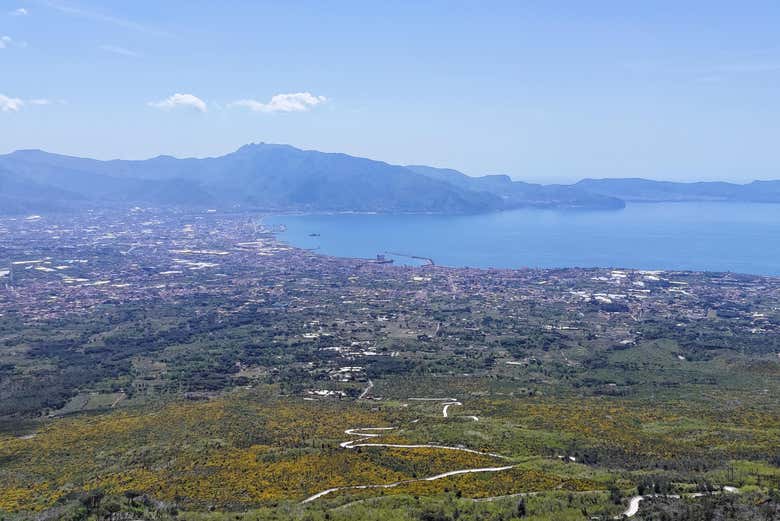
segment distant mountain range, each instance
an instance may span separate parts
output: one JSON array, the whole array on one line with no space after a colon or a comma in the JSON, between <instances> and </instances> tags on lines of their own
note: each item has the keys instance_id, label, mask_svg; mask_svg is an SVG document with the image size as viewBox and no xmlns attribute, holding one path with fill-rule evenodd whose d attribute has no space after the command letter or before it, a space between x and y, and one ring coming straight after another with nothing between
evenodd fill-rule
<instances>
[{"instance_id":1,"label":"distant mountain range","mask_svg":"<svg viewBox=\"0 0 780 521\"><path fill-rule=\"evenodd\" d=\"M774 203L780 202L780 181L756 181L746 184L738 184L723 182L704 182L682 183L663 181L655 181L638 178L622 178L618 179L585 179L573 185L588 192L619 198L625 201L640 202L708 201L753 202L761 202Z\"/></svg>"},{"instance_id":2,"label":"distant mountain range","mask_svg":"<svg viewBox=\"0 0 780 521\"><path fill-rule=\"evenodd\" d=\"M342 154L300 150L291 146L261 143L246 145L234 152L220 157L199 159L162 156L146 160L121 160L103 161L53 154L38 150L22 150L0 156L0 214L73 210L91 207L135 204L205 208L237 208L271 211L344 211L400 213L475 213L529 207L554 208L617 209L624 207L626 201L741 201L780 202L780 181L758 181L744 185L725 183L677 183L630 179L587 179L572 185L542 185L514 181L506 175L471 177L454 170L415 165L401 166Z\"/></svg>"}]
</instances>

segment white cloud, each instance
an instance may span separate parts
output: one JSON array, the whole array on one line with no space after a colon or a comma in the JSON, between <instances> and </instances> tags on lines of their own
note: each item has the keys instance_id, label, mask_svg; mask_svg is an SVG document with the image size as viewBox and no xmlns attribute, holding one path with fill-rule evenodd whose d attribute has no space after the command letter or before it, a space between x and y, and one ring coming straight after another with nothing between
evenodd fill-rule
<instances>
[{"instance_id":1,"label":"white cloud","mask_svg":"<svg viewBox=\"0 0 780 521\"><path fill-rule=\"evenodd\" d=\"M203 100L191 94L183 94L177 93L163 100L156 102L149 102L148 105L152 107L168 110L179 107L186 107L193 108L201 112L207 112L207 105Z\"/></svg>"},{"instance_id":2,"label":"white cloud","mask_svg":"<svg viewBox=\"0 0 780 521\"><path fill-rule=\"evenodd\" d=\"M99 49L115 54L123 56L132 57L139 57L139 54L131 50L127 49L123 47L111 45L101 45Z\"/></svg>"},{"instance_id":3,"label":"white cloud","mask_svg":"<svg viewBox=\"0 0 780 521\"><path fill-rule=\"evenodd\" d=\"M9 13L13 16L25 16L29 14L29 11L25 8L19 8L17 9L12 11Z\"/></svg>"},{"instance_id":4,"label":"white cloud","mask_svg":"<svg viewBox=\"0 0 780 521\"><path fill-rule=\"evenodd\" d=\"M17 112L23 107L24 103L23 99L15 98L11 98L4 95L0 93L0 112Z\"/></svg>"},{"instance_id":5,"label":"white cloud","mask_svg":"<svg viewBox=\"0 0 780 521\"><path fill-rule=\"evenodd\" d=\"M23 41L13 40L10 36L4 35L0 37L0 49L3 49L11 47L18 47L23 48L27 47L27 42Z\"/></svg>"},{"instance_id":6,"label":"white cloud","mask_svg":"<svg viewBox=\"0 0 780 521\"><path fill-rule=\"evenodd\" d=\"M63 100L59 100L55 101L50 99L44 98L23 99L19 98L13 98L0 94L0 112L17 112L25 107L34 106L41 106L54 105L55 103L62 104L67 103Z\"/></svg>"},{"instance_id":7,"label":"white cloud","mask_svg":"<svg viewBox=\"0 0 780 521\"><path fill-rule=\"evenodd\" d=\"M275 94L268 103L264 103L250 99L237 100L229 105L231 107L244 107L256 112L298 112L307 111L311 108L327 101L327 98L323 96L316 96L308 92Z\"/></svg>"}]
</instances>

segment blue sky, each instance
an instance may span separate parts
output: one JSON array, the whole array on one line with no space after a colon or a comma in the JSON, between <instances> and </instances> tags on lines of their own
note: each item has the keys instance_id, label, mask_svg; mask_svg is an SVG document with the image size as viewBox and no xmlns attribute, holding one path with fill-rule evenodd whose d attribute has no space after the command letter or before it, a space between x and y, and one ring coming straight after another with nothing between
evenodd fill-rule
<instances>
[{"instance_id":1,"label":"blue sky","mask_svg":"<svg viewBox=\"0 0 780 521\"><path fill-rule=\"evenodd\" d=\"M739 181L780 178L780 3L776 1L627 1L398 2L348 1L288 2L177 0L102 2L95 0L0 0L0 153L26 147L100 158L143 158L161 154L201 157L226 153L248 142L265 141L365 156L401 164L417 163L458 168L469 174L506 173L518 179L547 182L570 181L585 177L637 176L676 180L722 179Z\"/></svg>"}]
</instances>

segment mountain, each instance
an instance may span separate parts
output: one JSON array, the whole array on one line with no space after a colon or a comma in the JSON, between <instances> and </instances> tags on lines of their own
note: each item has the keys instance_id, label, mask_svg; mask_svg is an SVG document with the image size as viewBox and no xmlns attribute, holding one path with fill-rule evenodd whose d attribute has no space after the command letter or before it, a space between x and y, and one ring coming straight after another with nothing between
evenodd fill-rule
<instances>
[{"instance_id":1,"label":"mountain","mask_svg":"<svg viewBox=\"0 0 780 521\"><path fill-rule=\"evenodd\" d=\"M403 167L353 156L300 150L289 145L245 145L235 152L221 157L201 159L179 159L163 156L141 161L103 161L51 154L36 150L22 150L0 157L0 168L13 174L19 182L34 183L50 191L67 190L80 196L83 204L143 203L160 205L241 207L262 210L467 213L493 210L501 207L501 200L492 194L467 190L417 174ZM7 196L24 199L25 191L9 184ZM53 197L54 202L61 202L59 197Z\"/></svg>"},{"instance_id":2,"label":"mountain","mask_svg":"<svg viewBox=\"0 0 780 521\"><path fill-rule=\"evenodd\" d=\"M561 185L544 185L513 181L508 175L488 175L480 177L470 177L456 170L435 168L418 165L411 165L406 168L430 178L440 180L467 190L486 192L501 198L504 207L508 209L527 206L540 207L553 207L619 209L626 205L620 198L590 192L575 186Z\"/></svg>"},{"instance_id":3,"label":"mountain","mask_svg":"<svg viewBox=\"0 0 780 521\"><path fill-rule=\"evenodd\" d=\"M201 189L198 183L185 179L178 180L164 179L159 180L119 176L115 167L119 162L110 161L106 162L47 153L36 150L22 150L0 157L0 171L9 182L6 186L0 185L0 195L21 200L41 201L64 207L122 202L140 202L164 204L205 204L213 198Z\"/></svg>"},{"instance_id":4,"label":"mountain","mask_svg":"<svg viewBox=\"0 0 780 521\"><path fill-rule=\"evenodd\" d=\"M77 193L47 185L38 183L4 169L0 167L0 213L25 213L45 210L50 211L64 210L72 203L82 202L84 198Z\"/></svg>"},{"instance_id":5,"label":"mountain","mask_svg":"<svg viewBox=\"0 0 780 521\"><path fill-rule=\"evenodd\" d=\"M738 184L723 182L705 182L681 183L662 181L655 181L637 178L624 178L620 179L585 179L573 185L591 193L620 198L625 201L640 202L697 201L752 202L780 202L780 181L756 181L746 184Z\"/></svg>"},{"instance_id":6,"label":"mountain","mask_svg":"<svg viewBox=\"0 0 780 521\"><path fill-rule=\"evenodd\" d=\"M514 181L506 175L468 176L455 170L416 165L403 166L342 154L303 150L287 145L259 143L246 145L227 155L202 159L161 156L145 160L117 160L105 161L47 153L39 150L22 150L0 156L0 213L73 210L99 206L145 205L208 208L237 208L262 211L299 211L413 213L475 213L527 207L600 209L620 209L629 201L671 201L696 200L780 202L780 181L755 182L745 185L725 183L676 183L631 179L587 179L573 185L543 185Z\"/></svg>"}]
</instances>

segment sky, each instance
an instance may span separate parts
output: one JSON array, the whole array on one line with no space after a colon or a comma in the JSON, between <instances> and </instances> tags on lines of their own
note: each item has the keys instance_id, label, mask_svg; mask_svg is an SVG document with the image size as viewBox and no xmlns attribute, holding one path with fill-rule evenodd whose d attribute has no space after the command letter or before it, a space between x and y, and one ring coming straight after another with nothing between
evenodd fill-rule
<instances>
[{"instance_id":1,"label":"sky","mask_svg":"<svg viewBox=\"0 0 780 521\"><path fill-rule=\"evenodd\" d=\"M516 179L539 182L569 182L588 177L641 177L681 181L780 179L780 1L524 1L278 1L132 0L108 2L95 0L0 0L0 154L27 147L96 158L199 157L222 155L250 142L287 143L302 148L353 154L398 164L419 164L455 168L471 175L505 173Z\"/></svg>"}]
</instances>

